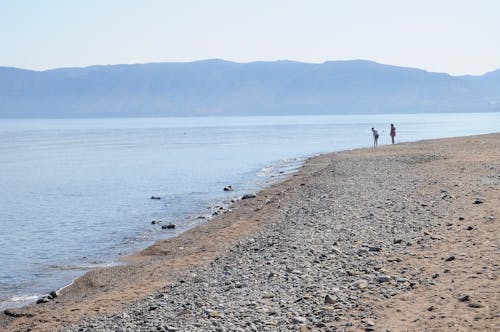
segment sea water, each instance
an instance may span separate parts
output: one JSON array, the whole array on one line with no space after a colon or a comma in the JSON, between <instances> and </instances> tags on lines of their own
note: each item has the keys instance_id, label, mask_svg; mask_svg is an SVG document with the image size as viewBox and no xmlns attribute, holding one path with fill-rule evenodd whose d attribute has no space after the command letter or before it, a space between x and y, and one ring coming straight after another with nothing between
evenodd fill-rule
<instances>
[{"instance_id":1,"label":"sea water","mask_svg":"<svg viewBox=\"0 0 500 332\"><path fill-rule=\"evenodd\" d=\"M300 116L264 117L79 119L24 119L0 120L0 308L24 304L48 292L62 287L90 269L117 264L119 257L148 246L158 239L173 236L206 220L197 217L212 214L215 205L228 203L232 198L256 191L274 178L296 168L304 158L320 153L372 146L371 127L377 127L381 134L379 145L390 144L389 125L393 122L397 129L397 142L498 132L500 125L500 113L462 114ZM176 224L176 230L163 230L161 226L152 224L153 220ZM222 190L229 184L236 190L228 192Z\"/></svg>"}]
</instances>

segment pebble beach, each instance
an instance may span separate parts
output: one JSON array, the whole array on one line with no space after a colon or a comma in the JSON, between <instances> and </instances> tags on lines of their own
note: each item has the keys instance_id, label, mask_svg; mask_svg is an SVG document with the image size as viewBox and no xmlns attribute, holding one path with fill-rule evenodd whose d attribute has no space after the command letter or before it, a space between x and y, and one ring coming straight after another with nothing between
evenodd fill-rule
<instances>
[{"instance_id":1,"label":"pebble beach","mask_svg":"<svg viewBox=\"0 0 500 332\"><path fill-rule=\"evenodd\" d=\"M217 217L174 238L159 241L152 246L127 258L125 265L91 271L44 303L4 311L0 316L0 330L13 331L424 331L500 331L500 285L498 277L500 235L498 228L500 213L500 133L485 135L414 142L326 154L308 159L300 170L283 181L235 203Z\"/></svg>"}]
</instances>

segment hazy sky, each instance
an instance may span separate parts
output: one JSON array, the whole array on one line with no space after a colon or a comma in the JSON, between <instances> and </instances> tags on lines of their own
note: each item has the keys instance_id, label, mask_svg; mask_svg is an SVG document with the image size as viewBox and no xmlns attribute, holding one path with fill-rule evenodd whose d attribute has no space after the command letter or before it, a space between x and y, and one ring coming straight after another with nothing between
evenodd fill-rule
<instances>
[{"instance_id":1,"label":"hazy sky","mask_svg":"<svg viewBox=\"0 0 500 332\"><path fill-rule=\"evenodd\" d=\"M0 65L41 70L49 68L103 64L185 61L213 58L219 58L241 62L285 59L309 62L346 59L366 59L388 64L414 67L453 74L479 74L500 68L500 0L492 0L300 0L114 0L0 0Z\"/></svg>"}]
</instances>

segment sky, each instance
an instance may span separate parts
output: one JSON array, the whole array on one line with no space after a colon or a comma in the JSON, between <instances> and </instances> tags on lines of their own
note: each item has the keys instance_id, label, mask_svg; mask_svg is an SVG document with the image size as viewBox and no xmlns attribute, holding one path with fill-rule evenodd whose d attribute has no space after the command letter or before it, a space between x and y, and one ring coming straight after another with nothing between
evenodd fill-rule
<instances>
[{"instance_id":1,"label":"sky","mask_svg":"<svg viewBox=\"0 0 500 332\"><path fill-rule=\"evenodd\" d=\"M365 59L387 64L417 68L456 75L480 75L500 68L500 1L496 0L248 0L6 0L0 0L0 65L37 70L65 67L130 63L169 62L182 62L216 58L239 62L289 60L316 63L333 60Z\"/></svg>"}]
</instances>

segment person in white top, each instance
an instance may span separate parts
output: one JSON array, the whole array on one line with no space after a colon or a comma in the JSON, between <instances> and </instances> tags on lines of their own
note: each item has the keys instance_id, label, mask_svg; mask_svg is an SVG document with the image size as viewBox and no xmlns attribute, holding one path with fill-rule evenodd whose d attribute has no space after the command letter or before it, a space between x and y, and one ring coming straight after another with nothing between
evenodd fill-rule
<instances>
[{"instance_id":1,"label":"person in white top","mask_svg":"<svg viewBox=\"0 0 500 332\"><path fill-rule=\"evenodd\" d=\"M374 140L374 148L377 147L378 143L379 133L377 129L372 127L371 129L373 134Z\"/></svg>"}]
</instances>

